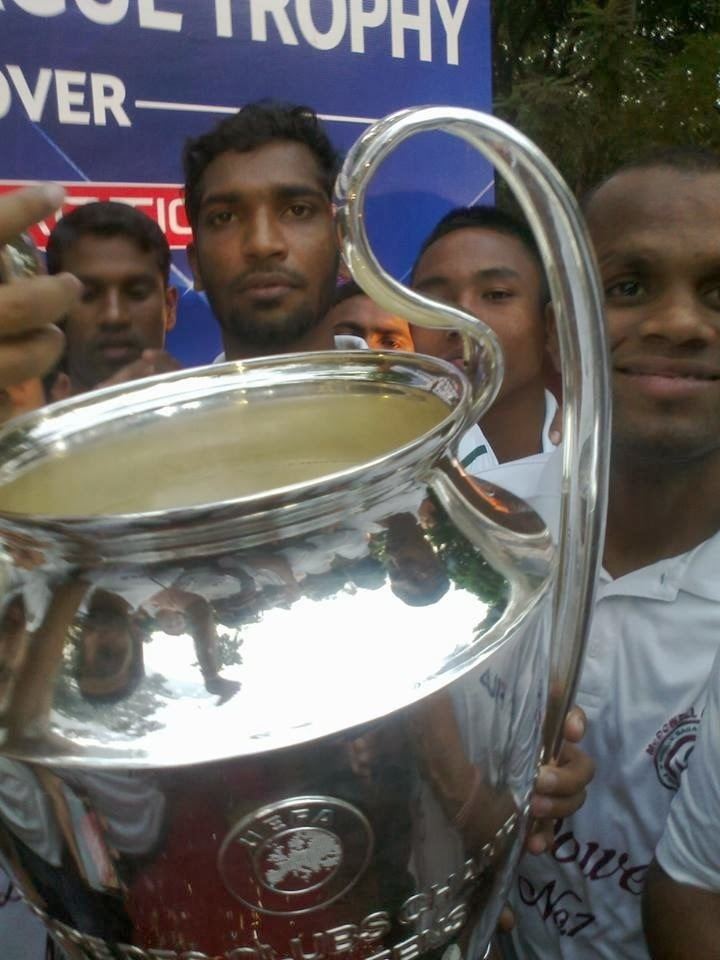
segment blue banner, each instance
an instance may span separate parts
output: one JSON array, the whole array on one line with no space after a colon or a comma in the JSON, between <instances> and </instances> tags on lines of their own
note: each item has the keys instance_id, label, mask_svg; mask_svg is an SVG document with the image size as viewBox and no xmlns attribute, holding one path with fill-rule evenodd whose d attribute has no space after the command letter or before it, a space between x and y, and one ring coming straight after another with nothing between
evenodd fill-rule
<instances>
[{"instance_id":1,"label":"blue banner","mask_svg":"<svg viewBox=\"0 0 720 960\"><path fill-rule=\"evenodd\" d=\"M286 0L0 0L0 180L5 187L16 181L42 178L70 184L73 204L98 196L116 196L134 203L160 221L175 250L174 281L182 291L179 321L168 346L184 363L206 362L218 348L219 336L202 298L190 290L187 264L182 250L189 236L177 190L182 178L180 160L183 141L204 131L249 100L270 97L311 105L325 120L335 146L346 151L371 120L410 105L446 103L490 110L491 93L489 0ZM490 168L468 146L438 134L417 138L402 147L379 175L369 205L370 232L382 261L399 277L407 274L421 239L450 206L476 201L492 191Z\"/></svg>"}]
</instances>

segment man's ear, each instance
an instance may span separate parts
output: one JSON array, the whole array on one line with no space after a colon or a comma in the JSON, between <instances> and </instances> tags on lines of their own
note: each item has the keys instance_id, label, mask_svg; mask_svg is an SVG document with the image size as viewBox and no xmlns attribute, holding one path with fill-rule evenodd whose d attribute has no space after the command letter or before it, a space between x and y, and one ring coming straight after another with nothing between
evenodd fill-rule
<instances>
[{"instance_id":1,"label":"man's ear","mask_svg":"<svg viewBox=\"0 0 720 960\"><path fill-rule=\"evenodd\" d=\"M196 248L194 242L192 242L186 247L186 252L193 276L194 284L194 289L199 292L202 292L204 288L202 282L199 267Z\"/></svg>"},{"instance_id":2,"label":"man's ear","mask_svg":"<svg viewBox=\"0 0 720 960\"><path fill-rule=\"evenodd\" d=\"M174 286L168 286L165 291L165 306L166 310L165 331L166 333L173 329L176 323L177 315L178 291Z\"/></svg>"},{"instance_id":3,"label":"man's ear","mask_svg":"<svg viewBox=\"0 0 720 960\"><path fill-rule=\"evenodd\" d=\"M552 303L548 303L545 307L546 339L546 350L552 361L553 366L558 373L562 371L559 344L557 333L557 327L555 313Z\"/></svg>"}]
</instances>

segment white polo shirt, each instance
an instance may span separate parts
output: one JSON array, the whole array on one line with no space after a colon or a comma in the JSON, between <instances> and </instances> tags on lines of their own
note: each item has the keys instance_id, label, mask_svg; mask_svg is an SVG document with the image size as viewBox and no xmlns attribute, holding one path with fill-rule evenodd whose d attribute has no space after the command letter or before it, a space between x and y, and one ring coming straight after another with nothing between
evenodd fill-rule
<instances>
[{"instance_id":1,"label":"white polo shirt","mask_svg":"<svg viewBox=\"0 0 720 960\"><path fill-rule=\"evenodd\" d=\"M518 923L511 937L502 938L504 956L533 960L590 960L648 960L641 927L640 900L644 879L695 740L708 677L720 640L720 532L691 551L614 579L604 572L599 583L594 619L576 701L588 715L588 730L582 745L598 765L584 805L578 812L558 825L552 854L523 857L510 899ZM556 529L560 470L560 452L542 466L536 459L490 471L486 477L527 498Z\"/></svg>"},{"instance_id":2,"label":"white polo shirt","mask_svg":"<svg viewBox=\"0 0 720 960\"><path fill-rule=\"evenodd\" d=\"M480 427L476 423L463 436L460 440L458 448L457 459L470 476L480 476L488 470L499 466L499 462L487 438ZM550 438L550 429L558 407L556 399L550 392L545 390L545 415L541 439L543 453L547 454L555 450L555 445Z\"/></svg>"},{"instance_id":3,"label":"white polo shirt","mask_svg":"<svg viewBox=\"0 0 720 960\"><path fill-rule=\"evenodd\" d=\"M707 699L695 748L680 789L673 800L665 830L656 850L656 858L667 874L679 883L688 884L716 893L720 891L720 653L716 658L708 685Z\"/></svg>"}]
</instances>

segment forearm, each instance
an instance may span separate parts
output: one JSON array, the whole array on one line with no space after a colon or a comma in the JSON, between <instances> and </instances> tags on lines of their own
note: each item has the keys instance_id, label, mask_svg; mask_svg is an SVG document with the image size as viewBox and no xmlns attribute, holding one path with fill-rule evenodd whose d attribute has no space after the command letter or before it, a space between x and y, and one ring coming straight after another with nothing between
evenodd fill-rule
<instances>
[{"instance_id":1,"label":"forearm","mask_svg":"<svg viewBox=\"0 0 720 960\"><path fill-rule=\"evenodd\" d=\"M651 957L655 960L720 960L720 894L676 882L654 860L649 870L643 901L643 923Z\"/></svg>"}]
</instances>

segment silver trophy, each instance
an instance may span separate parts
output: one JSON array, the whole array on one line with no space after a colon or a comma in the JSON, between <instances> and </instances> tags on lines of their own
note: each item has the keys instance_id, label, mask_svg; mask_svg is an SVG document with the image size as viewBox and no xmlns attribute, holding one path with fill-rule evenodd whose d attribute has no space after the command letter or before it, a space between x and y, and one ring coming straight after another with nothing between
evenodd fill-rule
<instances>
[{"instance_id":1,"label":"silver trophy","mask_svg":"<svg viewBox=\"0 0 720 960\"><path fill-rule=\"evenodd\" d=\"M491 117L461 109L428 108L401 112L370 127L351 152L338 183L344 253L358 282L381 304L427 325L449 325L464 331L469 378L449 363L420 355L365 351L301 354L185 371L97 392L23 417L0 433L0 535L6 560L0 620L0 854L28 902L72 960L404 960L481 956L492 935L528 825L528 803L539 761L554 750L582 651L603 521L608 404L600 299L591 255L573 200L549 162L521 135ZM364 193L374 171L394 146L418 130L443 129L473 143L507 177L537 234L559 317L564 369L565 430L559 546L532 507L495 485L470 479L453 456L459 438L492 402L503 372L495 337L480 321L411 293L386 275L372 257L363 229Z\"/></svg>"}]
</instances>

